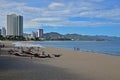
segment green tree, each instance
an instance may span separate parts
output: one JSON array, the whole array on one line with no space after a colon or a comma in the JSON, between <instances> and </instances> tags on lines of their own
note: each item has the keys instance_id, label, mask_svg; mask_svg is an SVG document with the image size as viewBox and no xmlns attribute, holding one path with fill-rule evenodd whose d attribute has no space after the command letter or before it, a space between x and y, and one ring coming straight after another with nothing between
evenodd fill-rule
<instances>
[{"instance_id":1,"label":"green tree","mask_svg":"<svg viewBox=\"0 0 120 80\"><path fill-rule=\"evenodd\" d=\"M9 35L4 38L7 40L21 41L26 40L25 37L21 36L17 36Z\"/></svg>"},{"instance_id":2,"label":"green tree","mask_svg":"<svg viewBox=\"0 0 120 80\"><path fill-rule=\"evenodd\" d=\"M0 36L0 40L4 40L4 38L1 34Z\"/></svg>"}]
</instances>

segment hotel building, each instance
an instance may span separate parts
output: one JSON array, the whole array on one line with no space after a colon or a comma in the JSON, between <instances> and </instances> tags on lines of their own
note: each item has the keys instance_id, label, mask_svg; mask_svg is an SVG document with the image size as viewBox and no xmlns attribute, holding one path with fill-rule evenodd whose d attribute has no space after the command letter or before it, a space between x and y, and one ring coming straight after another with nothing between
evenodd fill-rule
<instances>
[{"instance_id":1,"label":"hotel building","mask_svg":"<svg viewBox=\"0 0 120 80\"><path fill-rule=\"evenodd\" d=\"M6 35L6 30L4 26L1 30L1 35L5 37Z\"/></svg>"},{"instance_id":2,"label":"hotel building","mask_svg":"<svg viewBox=\"0 0 120 80\"><path fill-rule=\"evenodd\" d=\"M37 31L38 34L38 37L43 37L43 29L38 29L38 33Z\"/></svg>"},{"instance_id":3,"label":"hotel building","mask_svg":"<svg viewBox=\"0 0 120 80\"><path fill-rule=\"evenodd\" d=\"M23 36L23 16L18 15L18 16L15 14L10 14L12 15L7 15L7 35L21 36Z\"/></svg>"}]
</instances>

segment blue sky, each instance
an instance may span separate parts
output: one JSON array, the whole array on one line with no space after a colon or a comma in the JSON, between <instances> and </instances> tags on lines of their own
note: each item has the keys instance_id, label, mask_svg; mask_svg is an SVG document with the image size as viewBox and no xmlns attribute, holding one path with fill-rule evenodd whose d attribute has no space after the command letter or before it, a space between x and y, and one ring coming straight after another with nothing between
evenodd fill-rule
<instances>
[{"instance_id":1,"label":"blue sky","mask_svg":"<svg viewBox=\"0 0 120 80\"><path fill-rule=\"evenodd\" d=\"M0 0L0 26L5 26L6 28L6 15L14 13L19 15L23 15L24 19L24 32L28 32L29 33L33 31L37 31L38 28L43 28L45 33L48 32L58 32L63 34L70 33L75 33L87 35L100 35L119 36L120 38L120 1L118 0Z\"/></svg>"}]
</instances>

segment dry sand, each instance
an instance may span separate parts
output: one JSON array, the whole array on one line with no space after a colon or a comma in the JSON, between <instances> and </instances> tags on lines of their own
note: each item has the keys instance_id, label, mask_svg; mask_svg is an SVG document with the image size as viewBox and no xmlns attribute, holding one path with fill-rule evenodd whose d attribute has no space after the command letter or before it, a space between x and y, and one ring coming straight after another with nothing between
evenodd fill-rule
<instances>
[{"instance_id":1,"label":"dry sand","mask_svg":"<svg viewBox=\"0 0 120 80\"><path fill-rule=\"evenodd\" d=\"M19 80L57 80L120 80L120 56L114 56L102 54L92 53L87 52L73 51L56 48L47 47L44 49L45 53L51 54L58 53L62 54L62 56L58 58L45 58L47 59L35 58L31 59L28 57L29 58L10 56L9 55L3 56L3 54L0 58L0 66L4 66L0 69L0 80L18 80L17 77L21 78ZM0 53L2 52L5 53L8 48L4 48ZM5 67L6 66L8 67Z\"/></svg>"},{"instance_id":2,"label":"dry sand","mask_svg":"<svg viewBox=\"0 0 120 80\"><path fill-rule=\"evenodd\" d=\"M69 72L81 75L86 78L92 80L120 80L120 56L115 56L100 54L90 53L86 52L72 51L60 49L54 48L55 49L51 48L46 48L46 50L45 51L49 53L61 53L63 56L52 61L48 63L45 63L53 66L61 67L67 69Z\"/></svg>"}]
</instances>

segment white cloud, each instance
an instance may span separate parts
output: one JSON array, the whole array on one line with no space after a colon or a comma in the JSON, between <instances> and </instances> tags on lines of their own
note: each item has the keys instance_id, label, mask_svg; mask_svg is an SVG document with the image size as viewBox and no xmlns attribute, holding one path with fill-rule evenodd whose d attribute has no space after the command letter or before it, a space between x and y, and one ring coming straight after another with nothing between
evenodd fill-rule
<instances>
[{"instance_id":1,"label":"white cloud","mask_svg":"<svg viewBox=\"0 0 120 80\"><path fill-rule=\"evenodd\" d=\"M58 21L65 20L65 19L54 17L49 17L45 18L36 18L31 21L33 21L37 22L44 21Z\"/></svg>"},{"instance_id":2,"label":"white cloud","mask_svg":"<svg viewBox=\"0 0 120 80\"><path fill-rule=\"evenodd\" d=\"M53 9L56 8L62 7L66 6L62 3L52 2L48 7Z\"/></svg>"},{"instance_id":3,"label":"white cloud","mask_svg":"<svg viewBox=\"0 0 120 80\"><path fill-rule=\"evenodd\" d=\"M1 0L0 3L0 25L2 25L6 26L6 15L8 14L15 13L19 15L19 14L24 16L24 26L25 28L30 27L35 27L36 29L36 26L47 25L56 27L65 26L75 26L79 27L84 26L100 26L104 25L108 26L113 25L118 25L120 24L119 21L118 20L120 20L120 8L118 7L116 8L106 9L105 6L104 6L98 3L103 1L105 0L87 0L86 2L83 0L79 0L72 2L51 2L45 7L38 7L28 6L26 3L22 2L16 2L8 0ZM105 19L105 18L109 20L113 20L113 21L113 22L105 22L97 21L93 22L89 21L72 21L69 19L74 17L80 17L97 18L101 18ZM114 21L115 19L116 21L117 19L118 23Z\"/></svg>"},{"instance_id":4,"label":"white cloud","mask_svg":"<svg viewBox=\"0 0 120 80\"><path fill-rule=\"evenodd\" d=\"M78 16L90 17L103 18L114 20L119 19L120 20L119 16L120 18L120 13L119 15L120 11L120 8L116 9L115 7L115 9L107 10L103 10L89 11L81 12Z\"/></svg>"}]
</instances>

